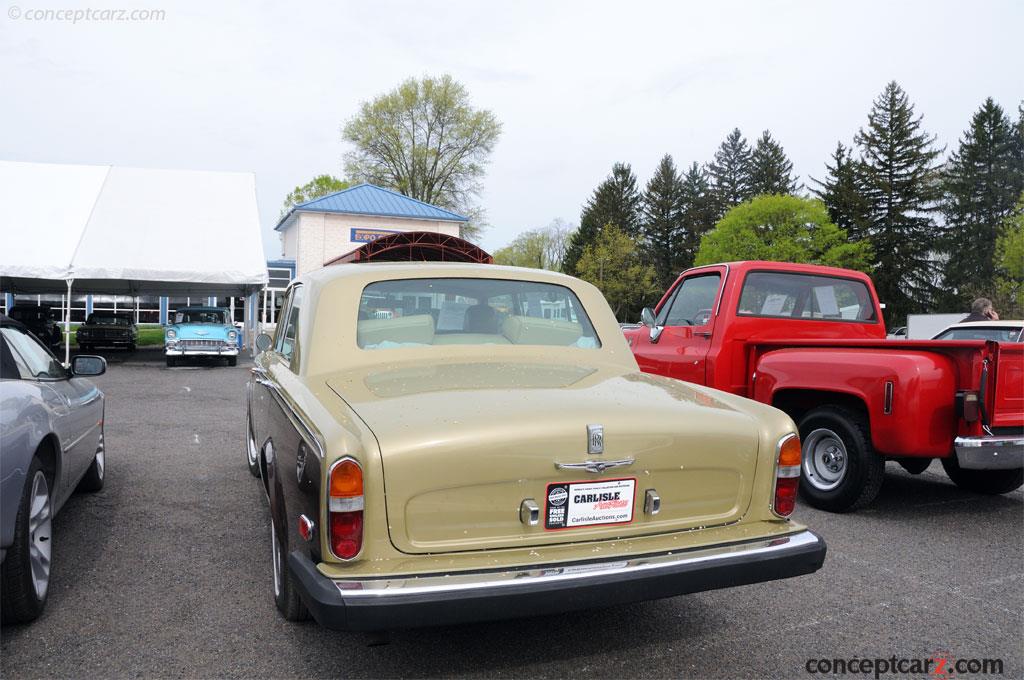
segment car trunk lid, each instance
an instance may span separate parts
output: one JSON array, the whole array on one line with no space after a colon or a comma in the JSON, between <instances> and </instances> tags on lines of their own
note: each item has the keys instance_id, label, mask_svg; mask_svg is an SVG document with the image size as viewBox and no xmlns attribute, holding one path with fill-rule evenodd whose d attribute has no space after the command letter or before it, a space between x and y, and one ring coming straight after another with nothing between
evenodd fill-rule
<instances>
[{"instance_id":1,"label":"car trunk lid","mask_svg":"<svg viewBox=\"0 0 1024 680\"><path fill-rule=\"evenodd\" d=\"M377 437L382 460L390 537L395 548L408 553L432 553L540 545L644 535L730 523L739 520L749 505L757 453L757 428L750 417L681 382L601 367L481 362L400 367L331 377L327 384L353 407ZM588 454L588 425L603 427L603 452ZM537 525L529 525L524 500L536 503L540 514ZM589 463L621 463L604 471L571 468ZM644 508L648 490L661 500L656 514ZM581 521L601 521L592 525L576 525Z\"/></svg>"}]
</instances>

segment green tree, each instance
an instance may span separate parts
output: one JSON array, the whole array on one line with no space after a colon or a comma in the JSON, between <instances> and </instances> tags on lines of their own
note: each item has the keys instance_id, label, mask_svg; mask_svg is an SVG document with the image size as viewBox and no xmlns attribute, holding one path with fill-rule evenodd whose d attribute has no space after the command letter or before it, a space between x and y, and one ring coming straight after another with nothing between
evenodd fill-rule
<instances>
[{"instance_id":1,"label":"green tree","mask_svg":"<svg viewBox=\"0 0 1024 680\"><path fill-rule=\"evenodd\" d=\"M798 183L792 176L793 165L778 142L773 139L769 131L765 130L756 143L750 158L750 173L751 191L753 195L768 194L794 194L798 189Z\"/></svg>"},{"instance_id":2,"label":"green tree","mask_svg":"<svg viewBox=\"0 0 1024 680\"><path fill-rule=\"evenodd\" d=\"M995 293L992 300L1003 318L1014 319L1024 318L1024 193L1022 193L1013 211L1003 220L995 249L996 270L995 275Z\"/></svg>"},{"instance_id":3,"label":"green tree","mask_svg":"<svg viewBox=\"0 0 1024 680\"><path fill-rule=\"evenodd\" d=\"M751 177L751 152L748 144L739 129L735 128L727 137L716 152L713 161L706 166L711 179L712 191L715 199L718 216L723 215L730 208L749 199L754 195Z\"/></svg>"},{"instance_id":4,"label":"green tree","mask_svg":"<svg viewBox=\"0 0 1024 680\"><path fill-rule=\"evenodd\" d=\"M325 174L314 177L311 181L303 185L295 187L286 197L281 212L282 217L297 204L303 203L349 188L353 183Z\"/></svg>"},{"instance_id":5,"label":"green tree","mask_svg":"<svg viewBox=\"0 0 1024 680\"><path fill-rule=\"evenodd\" d=\"M343 139L353 147L344 155L345 171L349 177L392 189L416 199L465 214L472 219L463 236L471 238L478 236L482 215L474 204L480 193L486 165L501 133L501 124L491 111L473 108L467 89L448 75L438 77L410 78L391 91L361 104L359 113L343 124Z\"/></svg>"},{"instance_id":6,"label":"green tree","mask_svg":"<svg viewBox=\"0 0 1024 680\"><path fill-rule=\"evenodd\" d=\"M569 236L574 229L562 219L556 219L545 227L524 232L519 235L508 245L495 251L493 255L495 264L543 269L557 271L561 268Z\"/></svg>"},{"instance_id":7,"label":"green tree","mask_svg":"<svg viewBox=\"0 0 1024 680\"><path fill-rule=\"evenodd\" d=\"M570 274L576 274L576 265L585 247L594 241L604 225L610 223L615 225L632 238L638 236L641 217L641 197L637 187L637 180L629 164L615 163L609 176L601 182L585 205L581 214L580 225L570 238L563 264L563 271Z\"/></svg>"},{"instance_id":8,"label":"green tree","mask_svg":"<svg viewBox=\"0 0 1024 680\"><path fill-rule=\"evenodd\" d=\"M993 287L995 274L995 255L996 241L1001 223L1012 212L1024 185L1024 170L1015 159L1015 125L992 98L988 98L977 111L946 166L944 181L945 197L943 208L946 225L944 237L947 259L944 269L944 289L958 308Z\"/></svg>"},{"instance_id":9,"label":"green tree","mask_svg":"<svg viewBox=\"0 0 1024 680\"><path fill-rule=\"evenodd\" d=\"M693 265L703 235L713 228L717 219L717 211L707 171L694 161L682 178L682 195L683 209L681 217L682 231L679 249L679 270L685 270Z\"/></svg>"},{"instance_id":10,"label":"green tree","mask_svg":"<svg viewBox=\"0 0 1024 680\"><path fill-rule=\"evenodd\" d=\"M822 201L789 195L762 195L731 209L702 240L695 264L700 265L739 260L768 260L819 264L868 271L871 255L871 248L866 242L849 243L845 232L830 221Z\"/></svg>"},{"instance_id":11,"label":"green tree","mask_svg":"<svg viewBox=\"0 0 1024 680\"><path fill-rule=\"evenodd\" d=\"M826 164L827 175L825 181L810 179L821 188L812 190L815 195L824 202L832 222L847 232L849 238L856 241L865 239L868 235L867 223L869 205L859 184L860 175L857 160L853 158L852 151L839 142L832 156L833 165Z\"/></svg>"},{"instance_id":12,"label":"green tree","mask_svg":"<svg viewBox=\"0 0 1024 680\"><path fill-rule=\"evenodd\" d=\"M894 80L889 83L875 101L868 117L868 125L860 130L855 139L861 154L861 161L857 164L859 186L867 203L867 235L875 252L874 282L880 298L887 305L886 316L890 325L902 324L909 313L932 309L938 292L938 268L936 248L939 231L932 215L938 208L941 197L940 173L935 161L943 151L935 146L936 137L922 130L922 116L916 116L905 92Z\"/></svg>"},{"instance_id":13,"label":"green tree","mask_svg":"<svg viewBox=\"0 0 1024 680\"><path fill-rule=\"evenodd\" d=\"M641 231L643 237L642 250L646 260L653 265L660 285L665 288L675 279L682 263L681 251L682 241L683 187L681 179L671 156L666 153L646 187L642 202L643 221Z\"/></svg>"},{"instance_id":14,"label":"green tree","mask_svg":"<svg viewBox=\"0 0 1024 680\"><path fill-rule=\"evenodd\" d=\"M601 228L596 238L585 246L576 267L578 276L594 285L601 290L616 316L621 320L636 318L645 303L661 292L654 268L641 262L636 241L613 223L608 223Z\"/></svg>"}]
</instances>

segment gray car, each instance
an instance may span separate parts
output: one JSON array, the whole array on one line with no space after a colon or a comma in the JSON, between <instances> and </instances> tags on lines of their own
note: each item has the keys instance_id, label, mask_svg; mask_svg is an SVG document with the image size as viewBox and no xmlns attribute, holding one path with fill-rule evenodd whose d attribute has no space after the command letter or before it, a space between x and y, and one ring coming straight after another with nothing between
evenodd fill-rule
<instances>
[{"instance_id":1,"label":"gray car","mask_svg":"<svg viewBox=\"0 0 1024 680\"><path fill-rule=\"evenodd\" d=\"M104 482L104 396L94 384L81 376L103 374L107 366L102 356L77 356L68 370L23 325L0 314L0 581L2 600L0 611L4 623L25 622L37 618L45 605L50 576L52 553L52 518L76 489L98 491Z\"/></svg>"}]
</instances>

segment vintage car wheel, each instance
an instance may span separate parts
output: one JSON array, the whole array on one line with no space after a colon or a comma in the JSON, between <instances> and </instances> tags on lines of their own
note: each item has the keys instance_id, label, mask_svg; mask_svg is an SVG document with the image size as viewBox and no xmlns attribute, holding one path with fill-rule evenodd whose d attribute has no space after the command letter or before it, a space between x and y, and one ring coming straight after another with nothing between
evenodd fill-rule
<instances>
[{"instance_id":1,"label":"vintage car wheel","mask_svg":"<svg viewBox=\"0 0 1024 680\"><path fill-rule=\"evenodd\" d=\"M251 419L247 413L246 451L246 455L248 468L251 475L258 478L260 477L259 455L254 440L251 427Z\"/></svg>"},{"instance_id":2,"label":"vintage car wheel","mask_svg":"<svg viewBox=\"0 0 1024 680\"><path fill-rule=\"evenodd\" d=\"M95 456L90 466L81 480L78 485L77 490L85 492L96 492L103 488L105 476L105 444L104 433L101 427L100 438Z\"/></svg>"},{"instance_id":3,"label":"vintage car wheel","mask_svg":"<svg viewBox=\"0 0 1024 680\"><path fill-rule=\"evenodd\" d=\"M169 367L175 367L177 364L177 360L175 357L167 356L166 359L166 366Z\"/></svg>"},{"instance_id":4,"label":"vintage car wheel","mask_svg":"<svg viewBox=\"0 0 1024 680\"><path fill-rule=\"evenodd\" d=\"M849 512L868 505L878 495L884 476L884 459L875 453L871 445L870 435L861 417L849 410L834 405L814 409L803 418L799 426L803 450L803 457L800 490L805 499L813 506L833 512Z\"/></svg>"},{"instance_id":5,"label":"vintage car wheel","mask_svg":"<svg viewBox=\"0 0 1024 680\"><path fill-rule=\"evenodd\" d=\"M233 367L237 365L237 357L233 356L231 356L227 358L227 364L229 367Z\"/></svg>"},{"instance_id":6,"label":"vintage car wheel","mask_svg":"<svg viewBox=\"0 0 1024 680\"><path fill-rule=\"evenodd\" d=\"M47 597L52 555L52 506L48 481L38 458L34 458L29 468L26 487L20 503L15 525L14 540L2 565L2 621L6 623L27 622L35 619L41 614Z\"/></svg>"},{"instance_id":7,"label":"vintage car wheel","mask_svg":"<svg viewBox=\"0 0 1024 680\"><path fill-rule=\"evenodd\" d=\"M137 347L135 343L133 342L134 343L130 343L127 347L128 352L132 353L136 352Z\"/></svg>"},{"instance_id":8,"label":"vintage car wheel","mask_svg":"<svg viewBox=\"0 0 1024 680\"><path fill-rule=\"evenodd\" d=\"M278 539L278 529L271 513L271 533L273 580L273 592L276 606L287 621L302 621L308 618L308 612L300 597L292 581L290 573L286 567L287 556L285 546Z\"/></svg>"},{"instance_id":9,"label":"vintage car wheel","mask_svg":"<svg viewBox=\"0 0 1024 680\"><path fill-rule=\"evenodd\" d=\"M1024 469L1008 470L968 470L960 467L955 455L941 459L942 465L950 479L960 488L973 492L991 495L998 495L1008 493L1024 485Z\"/></svg>"}]
</instances>

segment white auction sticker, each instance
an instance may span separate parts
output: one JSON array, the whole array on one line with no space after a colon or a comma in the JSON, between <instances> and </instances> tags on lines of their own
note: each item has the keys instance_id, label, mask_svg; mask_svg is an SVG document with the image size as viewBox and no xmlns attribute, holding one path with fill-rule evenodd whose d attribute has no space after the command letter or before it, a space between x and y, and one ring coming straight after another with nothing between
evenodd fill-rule
<instances>
[{"instance_id":1,"label":"white auction sticker","mask_svg":"<svg viewBox=\"0 0 1024 680\"><path fill-rule=\"evenodd\" d=\"M632 521L636 479L629 478L594 482L552 483L547 486L545 528L550 529L561 529L586 526L627 523Z\"/></svg>"}]
</instances>

